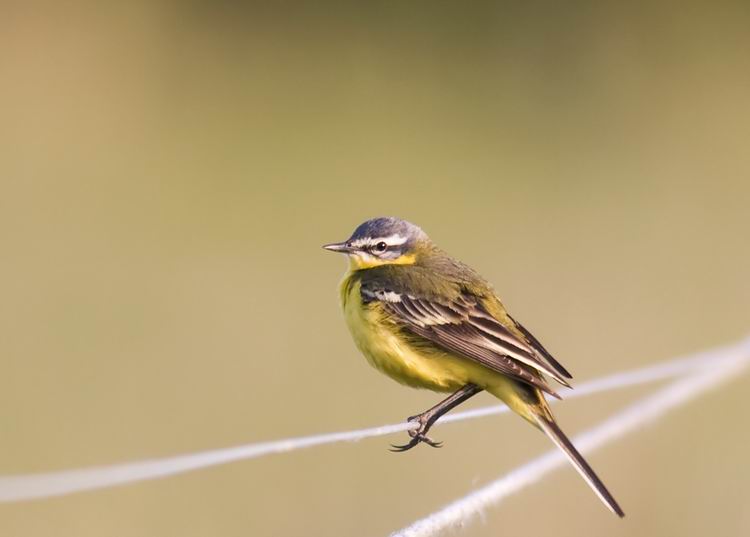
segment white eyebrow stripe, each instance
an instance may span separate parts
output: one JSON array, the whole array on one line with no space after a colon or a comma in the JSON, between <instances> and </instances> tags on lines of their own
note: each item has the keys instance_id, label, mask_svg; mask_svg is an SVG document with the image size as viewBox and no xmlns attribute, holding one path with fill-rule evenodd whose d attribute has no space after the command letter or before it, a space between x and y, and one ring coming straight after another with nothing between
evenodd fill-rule
<instances>
[{"instance_id":1,"label":"white eyebrow stripe","mask_svg":"<svg viewBox=\"0 0 750 537\"><path fill-rule=\"evenodd\" d=\"M407 242L408 238L400 235L391 235L393 236L376 239L372 240L377 244L377 242L385 242L389 246L396 246L401 245Z\"/></svg>"},{"instance_id":2,"label":"white eyebrow stripe","mask_svg":"<svg viewBox=\"0 0 750 537\"><path fill-rule=\"evenodd\" d=\"M399 235L394 235L386 237L379 237L371 238L369 237L358 239L352 242L352 247L359 248L366 245L374 245L380 242L384 242L389 246L396 246L401 245L407 242L409 238Z\"/></svg>"}]
</instances>

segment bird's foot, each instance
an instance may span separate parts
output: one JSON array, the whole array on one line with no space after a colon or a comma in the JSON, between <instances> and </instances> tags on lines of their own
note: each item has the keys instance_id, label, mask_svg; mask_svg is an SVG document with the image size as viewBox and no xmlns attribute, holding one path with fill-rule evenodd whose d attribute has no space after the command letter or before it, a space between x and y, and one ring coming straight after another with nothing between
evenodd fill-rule
<instances>
[{"instance_id":1,"label":"bird's foot","mask_svg":"<svg viewBox=\"0 0 750 537\"><path fill-rule=\"evenodd\" d=\"M403 445L391 445L391 451L396 452L403 452L412 448L421 443L424 443L435 448L440 448L443 444L430 438L426 434L429 430L434 422L429 412L415 416L411 416L406 420L410 423L415 422L419 424L419 427L407 430L412 440Z\"/></svg>"}]
</instances>

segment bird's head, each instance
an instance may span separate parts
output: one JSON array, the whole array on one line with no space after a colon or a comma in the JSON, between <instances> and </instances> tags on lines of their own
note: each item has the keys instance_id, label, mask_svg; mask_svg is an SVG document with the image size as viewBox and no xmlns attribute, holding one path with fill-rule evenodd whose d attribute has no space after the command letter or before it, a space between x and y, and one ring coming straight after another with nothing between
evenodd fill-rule
<instances>
[{"instance_id":1,"label":"bird's head","mask_svg":"<svg viewBox=\"0 0 750 537\"><path fill-rule=\"evenodd\" d=\"M430 247L431 243L428 237L422 229L407 221L392 217L379 217L366 221L357 227L349 239L343 242L324 245L323 249L348 254L352 269L364 269L389 264L414 264L420 252Z\"/></svg>"}]
</instances>

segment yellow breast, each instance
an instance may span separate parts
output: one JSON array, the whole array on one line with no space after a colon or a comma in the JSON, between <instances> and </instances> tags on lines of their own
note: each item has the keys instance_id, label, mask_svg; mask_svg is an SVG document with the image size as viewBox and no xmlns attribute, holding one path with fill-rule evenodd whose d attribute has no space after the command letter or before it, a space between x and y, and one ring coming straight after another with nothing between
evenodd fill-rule
<instances>
[{"instance_id":1,"label":"yellow breast","mask_svg":"<svg viewBox=\"0 0 750 537\"><path fill-rule=\"evenodd\" d=\"M455 356L430 345L416 345L401 333L378 302L363 304L360 293L360 282L348 273L341 285L341 298L346 322L357 346L371 365L397 381L411 386L439 391L453 391L470 382L484 384L481 379L496 375L480 365L461 357Z\"/></svg>"}]
</instances>

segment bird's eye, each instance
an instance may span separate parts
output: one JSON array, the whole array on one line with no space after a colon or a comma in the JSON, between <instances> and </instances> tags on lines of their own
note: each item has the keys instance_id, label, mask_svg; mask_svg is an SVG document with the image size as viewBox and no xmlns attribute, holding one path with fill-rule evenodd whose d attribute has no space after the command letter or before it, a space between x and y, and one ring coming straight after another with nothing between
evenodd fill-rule
<instances>
[{"instance_id":1,"label":"bird's eye","mask_svg":"<svg viewBox=\"0 0 750 537\"><path fill-rule=\"evenodd\" d=\"M386 243L381 241L376 244L373 248L374 251L380 253L384 252L387 248L387 244Z\"/></svg>"}]
</instances>

